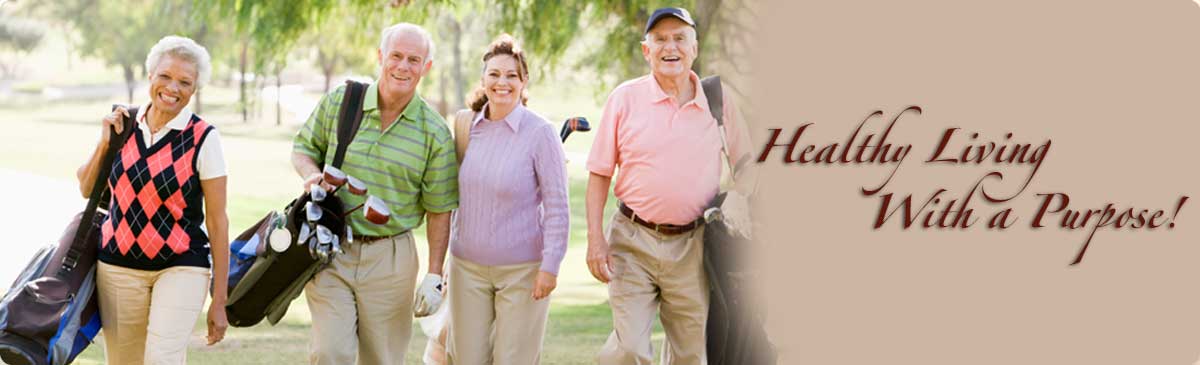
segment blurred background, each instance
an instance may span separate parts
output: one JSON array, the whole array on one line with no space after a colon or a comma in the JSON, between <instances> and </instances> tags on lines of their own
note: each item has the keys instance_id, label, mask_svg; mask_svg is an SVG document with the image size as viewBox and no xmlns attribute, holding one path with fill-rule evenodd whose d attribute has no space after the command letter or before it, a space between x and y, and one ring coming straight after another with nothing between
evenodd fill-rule
<instances>
[{"instance_id":1,"label":"blurred background","mask_svg":"<svg viewBox=\"0 0 1200 365\"><path fill-rule=\"evenodd\" d=\"M67 221L85 205L73 174L98 142L100 119L114 103L147 103L145 55L158 38L173 34L188 36L207 48L213 57L213 81L193 97L190 108L221 129L229 171L231 237L270 211L280 209L300 191L300 181L289 164L292 137L325 92L351 78L369 82L378 72L375 56L381 29L397 22L419 23L433 34L436 47L434 68L421 82L418 93L444 115L452 115L479 83L485 46L501 33L512 33L527 51L532 74L529 107L557 124L570 117L584 116L597 126L607 93L622 81L649 73L638 44L647 17L658 6L687 7L699 24L700 52L695 68L701 76L721 74L731 94L742 100L751 71L747 55L755 12L747 0L643 1L467 1L341 0L254 1L232 0L62 0L58 1L0 0L0 189L10 200L0 212L0 230L9 236L0 247L0 286L11 282L37 248L56 241ZM550 364L588 364L612 329L606 289L589 275L584 259L586 248L584 197L587 174L584 164L593 136L575 133L565 145L568 154L572 218L570 247L554 295L542 362ZM301 296L280 324L231 329L225 341L213 347L203 346L203 324L198 322L188 357L192 364L274 364L307 362L309 315ZM425 339L415 328L408 362L418 364ZM76 363L103 363L101 346L93 345ZM415 232L424 258L424 231ZM662 338L660 326L655 327L656 343Z\"/></svg>"}]
</instances>

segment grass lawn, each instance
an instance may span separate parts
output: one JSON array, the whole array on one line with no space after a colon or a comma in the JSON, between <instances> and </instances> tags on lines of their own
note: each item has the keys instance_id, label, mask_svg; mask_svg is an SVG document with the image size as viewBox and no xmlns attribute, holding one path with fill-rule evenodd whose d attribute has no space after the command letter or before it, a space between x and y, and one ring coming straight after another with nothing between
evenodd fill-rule
<instances>
[{"instance_id":1,"label":"grass lawn","mask_svg":"<svg viewBox=\"0 0 1200 365\"><path fill-rule=\"evenodd\" d=\"M290 137L299 125L287 124L278 127L266 122L243 124L228 103L235 90L213 87L205 90L206 118L221 128L229 172L229 211L232 237L273 209L280 209L299 192L300 180L289 166ZM589 276L585 263L586 233L584 199L587 175L583 164L592 139L589 134L578 134L565 146L572 161L568 166L570 180L571 230L569 248L552 301L549 325L545 339L543 362L550 364L589 364L611 330L611 313L606 303L607 295L605 287ZM20 109L0 108L0 126L10 138L0 148L0 168L24 171L66 181L75 181L74 172L93 149L99 133L98 121L109 108L110 101L26 105ZM263 324L250 328L231 328L225 341L211 348L203 344L204 322L198 322L189 351L190 364L286 364L306 362L310 319L302 296L277 327ZM558 123L568 115L586 115L595 126L599 121L598 106L579 102L579 95L562 95L575 101L556 102L552 92L530 105ZM416 326L408 358L411 363L418 363L425 339ZM91 346L77 364L103 364L102 346ZM424 266L427 248L422 228L415 235ZM662 337L661 327L655 325L656 344ZM135 102L146 98L136 93ZM544 103L548 108L539 108L537 103ZM614 202L610 196L610 214Z\"/></svg>"}]
</instances>

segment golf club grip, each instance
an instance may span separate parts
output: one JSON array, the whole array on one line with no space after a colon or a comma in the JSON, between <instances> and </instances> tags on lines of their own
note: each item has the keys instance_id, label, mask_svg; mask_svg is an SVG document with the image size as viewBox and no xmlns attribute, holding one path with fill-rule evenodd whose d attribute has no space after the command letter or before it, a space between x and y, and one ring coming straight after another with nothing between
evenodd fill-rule
<instances>
[{"instance_id":1,"label":"golf club grip","mask_svg":"<svg viewBox=\"0 0 1200 365\"><path fill-rule=\"evenodd\" d=\"M351 80L347 80L345 89L338 114L337 137L338 144L333 159L330 163L333 166L339 168L344 161L345 153L356 134L360 125L362 117L362 105L367 85Z\"/></svg>"}]
</instances>

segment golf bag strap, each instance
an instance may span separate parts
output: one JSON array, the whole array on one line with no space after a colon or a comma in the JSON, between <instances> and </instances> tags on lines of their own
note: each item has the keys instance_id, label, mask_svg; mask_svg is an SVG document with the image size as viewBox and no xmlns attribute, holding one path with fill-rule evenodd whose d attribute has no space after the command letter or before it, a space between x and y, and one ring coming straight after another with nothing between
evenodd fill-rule
<instances>
[{"instance_id":1,"label":"golf bag strap","mask_svg":"<svg viewBox=\"0 0 1200 365\"><path fill-rule=\"evenodd\" d=\"M460 166L463 161L467 149L469 144L470 136L470 128L472 120L476 113L469 109L463 109L456 112L454 119L454 127L453 125L457 159Z\"/></svg>"},{"instance_id":2,"label":"golf bag strap","mask_svg":"<svg viewBox=\"0 0 1200 365\"><path fill-rule=\"evenodd\" d=\"M732 181L736 175L732 162L728 146L726 129L723 118L724 114L723 109L723 94L720 76L710 76L701 80L701 85L706 97L710 112L717 122L720 138L722 142L722 156Z\"/></svg>"},{"instance_id":3,"label":"golf bag strap","mask_svg":"<svg viewBox=\"0 0 1200 365\"><path fill-rule=\"evenodd\" d=\"M135 119L138 112L138 107L126 106L128 115L122 119L123 131L119 134L114 130L110 130L110 141L101 160L89 197L88 203L80 219L70 248L63 258L61 268L58 272L59 276L64 276L74 269L86 246L93 230L90 228L96 217L96 213L102 204L106 206L111 194L107 186L109 177L112 170L112 165L116 155L136 127ZM113 105L112 109L116 110L119 105Z\"/></svg>"},{"instance_id":4,"label":"golf bag strap","mask_svg":"<svg viewBox=\"0 0 1200 365\"><path fill-rule=\"evenodd\" d=\"M367 87L367 85L353 80L346 80L346 88L344 92L341 105L338 113L337 138L338 144L331 165L338 168L341 168L348 146L354 138L361 124L363 113L362 107Z\"/></svg>"}]
</instances>

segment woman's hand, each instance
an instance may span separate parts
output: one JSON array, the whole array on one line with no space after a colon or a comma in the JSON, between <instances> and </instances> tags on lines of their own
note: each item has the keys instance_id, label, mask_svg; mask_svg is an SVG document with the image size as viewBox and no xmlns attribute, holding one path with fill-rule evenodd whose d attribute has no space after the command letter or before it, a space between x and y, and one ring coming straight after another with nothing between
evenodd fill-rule
<instances>
[{"instance_id":1,"label":"woman's hand","mask_svg":"<svg viewBox=\"0 0 1200 365\"><path fill-rule=\"evenodd\" d=\"M549 296L556 287L556 275L543 271L539 271L536 276L532 296L534 300L540 300Z\"/></svg>"},{"instance_id":2,"label":"woman's hand","mask_svg":"<svg viewBox=\"0 0 1200 365\"><path fill-rule=\"evenodd\" d=\"M212 301L209 308L207 316L207 326L208 332L207 339L209 347L223 340L226 330L228 327L228 323L225 311L225 303L219 303L216 301Z\"/></svg>"},{"instance_id":3,"label":"woman's hand","mask_svg":"<svg viewBox=\"0 0 1200 365\"><path fill-rule=\"evenodd\" d=\"M110 130L114 130L118 134L123 133L124 123L123 124L124 118L130 115L124 106L117 106L115 110L102 119L102 124L101 143L106 146L110 141Z\"/></svg>"}]
</instances>

